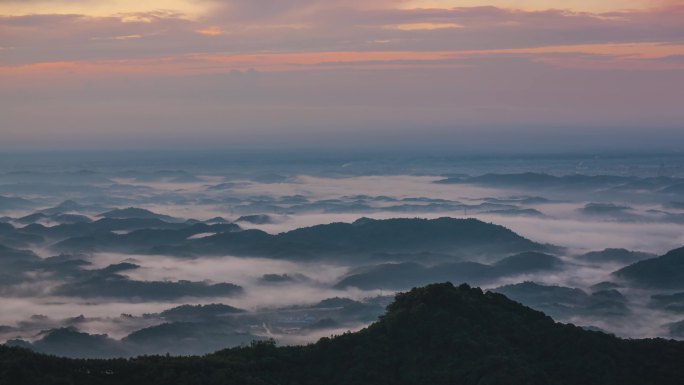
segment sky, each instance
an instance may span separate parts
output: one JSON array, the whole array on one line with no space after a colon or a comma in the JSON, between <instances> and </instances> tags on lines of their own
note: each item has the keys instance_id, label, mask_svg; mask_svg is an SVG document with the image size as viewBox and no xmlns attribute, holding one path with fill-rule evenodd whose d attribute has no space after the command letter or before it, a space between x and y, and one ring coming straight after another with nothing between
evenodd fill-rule
<instances>
[{"instance_id":1,"label":"sky","mask_svg":"<svg viewBox=\"0 0 684 385\"><path fill-rule=\"evenodd\" d=\"M400 147L433 146L457 149L544 151L618 147L649 150L676 150L684 137L684 0L569 0L363 0L334 1L308 0L110 0L0 0L0 150L31 149L172 148L216 148L242 146Z\"/></svg>"}]
</instances>

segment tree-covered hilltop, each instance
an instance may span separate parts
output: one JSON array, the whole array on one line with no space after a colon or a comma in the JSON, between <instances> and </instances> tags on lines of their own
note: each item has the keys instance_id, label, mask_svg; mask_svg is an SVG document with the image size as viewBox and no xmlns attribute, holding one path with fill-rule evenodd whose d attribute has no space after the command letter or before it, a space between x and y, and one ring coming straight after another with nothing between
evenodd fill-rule
<instances>
[{"instance_id":1,"label":"tree-covered hilltop","mask_svg":"<svg viewBox=\"0 0 684 385\"><path fill-rule=\"evenodd\" d=\"M379 320L361 331L323 339L314 344L296 347L276 347L272 342L257 342L250 346L224 350L201 357L173 357L151 356L132 359L86 360L59 358L37 354L20 348L0 347L0 384L115 384L119 385L132 384L293 384L303 385L336 384L374 385L383 384L453 384L502 385L531 384L547 385L636 384L680 384L684 378L684 343L659 339L643 340L625 340L606 334L557 323L542 313L523 306L499 294L463 285L456 287L449 283L430 285L399 294Z\"/></svg>"}]
</instances>

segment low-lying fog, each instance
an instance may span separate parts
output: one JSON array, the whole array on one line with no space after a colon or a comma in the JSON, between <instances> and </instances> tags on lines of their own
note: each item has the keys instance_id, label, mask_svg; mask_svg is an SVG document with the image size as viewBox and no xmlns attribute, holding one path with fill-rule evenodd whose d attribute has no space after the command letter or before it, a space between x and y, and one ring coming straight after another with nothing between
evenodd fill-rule
<instances>
[{"instance_id":1,"label":"low-lying fog","mask_svg":"<svg viewBox=\"0 0 684 385\"><path fill-rule=\"evenodd\" d=\"M296 167L280 172L200 170L105 169L16 172L0 173L0 340L52 353L77 356L127 356L146 353L198 354L260 338L274 338L282 344L311 342L322 336L358 329L380 316L394 292L438 280L462 281L500 292L563 321L596 328L622 336L684 338L683 327L675 328L684 318L684 285L663 287L643 285L626 275L613 273L640 260L651 259L684 245L684 178L664 175L644 175L643 169L632 175L577 174L573 169L550 176L510 172L480 178L480 174L446 173L442 164L431 173L425 164L415 173L381 175L376 168L345 173L346 163L330 176L322 170L302 174ZM455 218L448 222L388 222L389 218L443 218ZM469 226L500 235L465 236L447 229L471 231ZM294 230L338 222L356 224L350 227L326 226L298 233ZM428 231L432 241L420 243L420 231ZM500 225L518 234L510 236L500 227L483 227L488 223ZM627 249L595 255L586 253L606 249ZM173 338L185 341L183 346L172 346ZM459 220L476 218L486 224ZM177 306L222 304L227 306Z\"/></svg>"}]
</instances>

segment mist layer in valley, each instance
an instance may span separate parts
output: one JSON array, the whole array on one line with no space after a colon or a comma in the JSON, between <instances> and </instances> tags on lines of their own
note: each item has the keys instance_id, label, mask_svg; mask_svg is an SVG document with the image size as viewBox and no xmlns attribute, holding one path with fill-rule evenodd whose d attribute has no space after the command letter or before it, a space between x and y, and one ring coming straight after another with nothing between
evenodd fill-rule
<instances>
[{"instance_id":1,"label":"mist layer in valley","mask_svg":"<svg viewBox=\"0 0 684 385\"><path fill-rule=\"evenodd\" d=\"M0 341L52 354L79 357L125 357L143 354L200 354L273 337L279 344L297 344L364 327L381 315L396 292L435 282L464 282L498 292L562 321L626 337L659 337L684 339L684 186L684 156L613 156L605 159L589 156L503 158L430 156L408 158L374 155L294 154L111 154L61 154L40 158L3 155L0 180Z\"/></svg>"}]
</instances>

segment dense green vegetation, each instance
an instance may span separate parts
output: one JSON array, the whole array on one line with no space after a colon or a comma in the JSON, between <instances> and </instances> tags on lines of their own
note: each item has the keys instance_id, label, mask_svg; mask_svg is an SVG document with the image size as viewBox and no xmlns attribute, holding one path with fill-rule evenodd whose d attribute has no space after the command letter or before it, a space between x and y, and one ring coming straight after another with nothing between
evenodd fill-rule
<instances>
[{"instance_id":1,"label":"dense green vegetation","mask_svg":"<svg viewBox=\"0 0 684 385\"><path fill-rule=\"evenodd\" d=\"M302 385L337 384L372 385L389 384L453 384L502 385L531 384L547 385L634 384L681 384L684 377L684 343L659 339L645 340L625 340L603 333L584 330L575 326L556 323L544 314L525 307L499 294L463 285L458 287L446 283L431 285L398 295L380 320L361 331L323 339L314 344L300 347L277 347L271 342L254 343L250 346L224 350L202 357L170 357L152 356L126 360L76 360L40 355L20 348L0 347L0 384L118 384L298 384Z\"/></svg>"}]
</instances>

